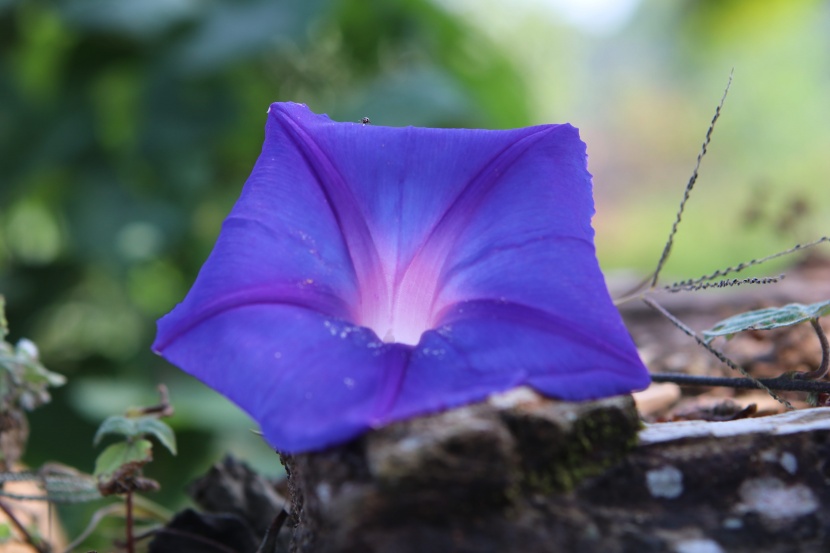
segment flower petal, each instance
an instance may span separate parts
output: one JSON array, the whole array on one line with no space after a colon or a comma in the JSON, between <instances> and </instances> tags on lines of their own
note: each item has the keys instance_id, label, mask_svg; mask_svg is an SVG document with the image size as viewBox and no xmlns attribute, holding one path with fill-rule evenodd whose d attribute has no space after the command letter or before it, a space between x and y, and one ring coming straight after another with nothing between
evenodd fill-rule
<instances>
[{"instance_id":1,"label":"flower petal","mask_svg":"<svg viewBox=\"0 0 830 553\"><path fill-rule=\"evenodd\" d=\"M359 305L358 269L365 273L376 269L376 254L364 220L341 182L325 178L334 170L311 160L296 132L285 132L273 116L268 119L263 150L243 190L241 197L224 223L215 247L183 304L162 320L154 350L159 351L180 332L227 308L244 305L285 303L306 307L333 316L350 318L354 304ZM329 119L311 114L315 119Z\"/></svg>"},{"instance_id":2,"label":"flower petal","mask_svg":"<svg viewBox=\"0 0 830 553\"><path fill-rule=\"evenodd\" d=\"M441 326L437 330L428 332L413 354L394 408L385 416L388 421L484 399L490 394L521 385L529 385L545 395L567 400L586 400L623 394L647 387L650 380L625 329L619 321L593 328L580 324L572 318L549 313L538 309L496 300L477 300L458 304L444 315Z\"/></svg>"},{"instance_id":3,"label":"flower petal","mask_svg":"<svg viewBox=\"0 0 830 553\"><path fill-rule=\"evenodd\" d=\"M258 422L267 441L287 453L305 451L343 442L368 430L381 412L386 412L397 394L401 376L412 349L405 346L382 343L367 329L302 308L280 305L247 305L223 311L193 327L163 350L165 358L189 372L239 405Z\"/></svg>"},{"instance_id":4,"label":"flower petal","mask_svg":"<svg viewBox=\"0 0 830 553\"><path fill-rule=\"evenodd\" d=\"M288 134L297 135L297 144L306 151L309 161L319 168L320 182L341 193L334 203L351 206L347 213L365 221L366 227L349 226L344 233L362 237L356 245L348 244L355 261L356 276L363 300L355 315L356 322L372 328L383 338L386 328L408 320L406 342L416 344L422 332L431 326L437 312L459 298L442 293L437 301L446 259L458 236L468 230L472 217L483 213L482 201L490 199L492 189L514 187L510 194L523 195L550 188L551 177L542 174L550 168L538 168L539 156L527 157L526 152L540 142L560 148L560 139L547 137L552 133L576 135L575 130L567 125L551 125L503 131L455 129L393 129L369 125L334 123L324 116L314 115L300 104L273 104L271 116ZM517 162L525 169L508 181L503 175ZM521 178L529 176L537 180L529 191ZM492 233L499 234L502 226L490 224ZM584 173L584 155L577 160ZM582 193L590 201L589 187ZM568 228L565 220L556 228ZM577 149L584 146L577 140Z\"/></svg>"},{"instance_id":5,"label":"flower petal","mask_svg":"<svg viewBox=\"0 0 830 553\"><path fill-rule=\"evenodd\" d=\"M259 422L268 441L283 452L306 451L341 442L379 424L485 398L492 393L525 383L548 395L568 399L588 399L633 391L648 385L648 375L610 299L594 254L590 178L585 165L585 147L569 124L503 131L398 129L333 122L297 103L272 105L262 153L209 258L186 299L161 321L153 349L237 402Z\"/></svg>"},{"instance_id":6,"label":"flower petal","mask_svg":"<svg viewBox=\"0 0 830 553\"><path fill-rule=\"evenodd\" d=\"M650 378L609 296L595 256L590 218L593 213L590 177L585 167L585 147L571 126L550 126L517 142L490 162L489 167L470 181L421 248L411 266L442 261L433 323L439 333L428 332L416 349L390 420L452 405L480 400L490 393L521 384L531 385L546 395L572 400L584 400L631 392L648 386Z\"/></svg>"}]
</instances>

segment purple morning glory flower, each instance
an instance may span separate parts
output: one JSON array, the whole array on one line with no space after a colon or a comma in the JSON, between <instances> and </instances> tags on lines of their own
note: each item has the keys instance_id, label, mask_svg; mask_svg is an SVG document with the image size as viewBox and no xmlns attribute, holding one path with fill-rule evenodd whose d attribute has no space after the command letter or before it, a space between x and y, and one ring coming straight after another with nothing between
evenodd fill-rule
<instances>
[{"instance_id":1,"label":"purple morning glory flower","mask_svg":"<svg viewBox=\"0 0 830 553\"><path fill-rule=\"evenodd\" d=\"M264 148L208 259L186 299L159 322L154 351L236 402L260 424L265 437L276 449L293 454L340 443L389 422L484 399L490 394L525 384L546 395L569 400L585 400L626 393L648 386L650 378L607 292L593 247L591 179L586 167L585 146L571 125L549 125L502 131L381 127L356 123L337 123L297 103L276 103L269 110Z\"/></svg>"}]
</instances>

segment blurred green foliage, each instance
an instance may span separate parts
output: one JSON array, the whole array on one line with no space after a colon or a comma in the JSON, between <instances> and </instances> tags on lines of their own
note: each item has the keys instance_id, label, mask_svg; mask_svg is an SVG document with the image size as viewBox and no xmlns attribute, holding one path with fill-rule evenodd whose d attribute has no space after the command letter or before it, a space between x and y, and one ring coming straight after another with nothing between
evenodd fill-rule
<instances>
[{"instance_id":1,"label":"blurred green foliage","mask_svg":"<svg viewBox=\"0 0 830 553\"><path fill-rule=\"evenodd\" d=\"M222 449L232 448L242 455L256 451L271 474L279 471L278 459L248 429L254 426L221 399L150 353L156 320L181 300L209 251L261 148L267 105L278 100L296 100L339 119L356 120L368 114L375 124L501 127L530 123L523 81L506 58L484 35L426 0L277 0L76 0L64 2L0 0L0 291L6 295L13 333L34 338L48 367L68 376L70 385L56 395L56 402L33 417L29 464L55 459L91 471L95 452L89 445L96 426L106 415L148 402L158 381L167 382L179 414L170 421L178 435L181 455L174 461L161 453L150 471L171 498L181 497L180 483L216 460ZM76 507L65 513L71 531L84 523L89 511Z\"/></svg>"},{"instance_id":2,"label":"blurred green foliage","mask_svg":"<svg viewBox=\"0 0 830 553\"><path fill-rule=\"evenodd\" d=\"M40 361L38 347L28 339L20 339L14 346L4 340L9 331L5 317L5 298L0 295L0 416L7 416L16 411L30 411L52 401L48 388L65 385L64 377L45 368ZM3 461L2 448L0 446L0 461Z\"/></svg>"},{"instance_id":3,"label":"blurred green foliage","mask_svg":"<svg viewBox=\"0 0 830 553\"><path fill-rule=\"evenodd\" d=\"M830 198L825 189L830 167L830 72L830 3L825 0L598 0L587 2L548 0L436 0L456 7L463 16L479 25L510 57L526 82L534 123L568 121L576 125L587 144L597 210L594 221L600 262L605 269L637 267L643 273L655 267L708 125L732 68L735 77L676 243L676 251L666 270L678 278L692 277L754 257L760 257L827 234ZM601 25L602 15L627 4L626 15L609 27ZM576 26L566 13L594 11Z\"/></svg>"}]
</instances>

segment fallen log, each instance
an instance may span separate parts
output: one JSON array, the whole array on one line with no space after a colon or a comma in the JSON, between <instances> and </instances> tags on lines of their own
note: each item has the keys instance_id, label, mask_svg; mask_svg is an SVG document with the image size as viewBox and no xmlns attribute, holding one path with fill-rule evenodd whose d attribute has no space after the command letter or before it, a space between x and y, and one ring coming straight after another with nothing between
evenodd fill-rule
<instances>
[{"instance_id":1,"label":"fallen log","mask_svg":"<svg viewBox=\"0 0 830 553\"><path fill-rule=\"evenodd\" d=\"M483 403L394 424L370 433L346 445L317 453L281 457L289 475L291 518L283 531L290 533L291 551L300 553L361 551L366 553L453 552L550 552L567 551L615 553L821 552L830 551L830 408L802 410L773 416L727 422L683 422L642 425L630 396L585 403L569 403L545 399L521 388Z\"/></svg>"}]
</instances>

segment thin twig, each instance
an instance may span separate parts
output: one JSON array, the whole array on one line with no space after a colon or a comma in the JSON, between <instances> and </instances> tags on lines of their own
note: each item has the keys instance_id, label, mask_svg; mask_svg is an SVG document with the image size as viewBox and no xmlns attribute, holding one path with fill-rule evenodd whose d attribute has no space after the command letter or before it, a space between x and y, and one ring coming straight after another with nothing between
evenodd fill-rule
<instances>
[{"instance_id":1,"label":"thin twig","mask_svg":"<svg viewBox=\"0 0 830 553\"><path fill-rule=\"evenodd\" d=\"M698 291L713 288L721 288L739 286L750 284L768 284L777 283L784 279L786 275L782 274L776 277L764 277L760 278L756 277L741 279L727 279L714 282L703 282L695 284L689 284L681 283L665 286L664 290L671 293L690 291Z\"/></svg>"},{"instance_id":2,"label":"thin twig","mask_svg":"<svg viewBox=\"0 0 830 553\"><path fill-rule=\"evenodd\" d=\"M634 300L642 298L644 294L648 293L651 289L646 289L650 282L653 274L649 274L635 286L630 288L618 298L613 299L614 306L619 306Z\"/></svg>"},{"instance_id":3,"label":"thin twig","mask_svg":"<svg viewBox=\"0 0 830 553\"><path fill-rule=\"evenodd\" d=\"M642 297L643 302L659 312L671 322L679 329L692 338L700 345L726 365L742 374L745 377L756 383L755 387L765 390L769 395L784 405L790 410L794 410L792 404L778 395L760 381L752 376L742 367L730 359L724 354L710 345L691 329L670 313L652 298L648 297Z\"/></svg>"},{"instance_id":4,"label":"thin twig","mask_svg":"<svg viewBox=\"0 0 830 553\"><path fill-rule=\"evenodd\" d=\"M0 496L14 500L27 501L44 501L52 503L83 503L101 499L101 494L92 492L70 497L51 495L35 495L8 493L4 491L0 491Z\"/></svg>"},{"instance_id":5,"label":"thin twig","mask_svg":"<svg viewBox=\"0 0 830 553\"><path fill-rule=\"evenodd\" d=\"M830 382L825 381L805 380L797 379L795 375L785 375L774 378L760 379L746 378L710 377L681 374L673 374L655 373L651 375L652 381L660 383L667 382L685 386L716 387L727 387L741 389L756 389L758 381L772 390L821 393L830 393Z\"/></svg>"},{"instance_id":6,"label":"thin twig","mask_svg":"<svg viewBox=\"0 0 830 553\"><path fill-rule=\"evenodd\" d=\"M681 202L674 222L660 258L650 283L650 288L654 288L658 282L659 275L671 252L675 235L682 218L685 207L696 182L702 160L706 153L716 123L719 117L732 81L733 71L730 71L729 78L725 90L708 129L694 168L693 172L686 186L683 198Z\"/></svg>"},{"instance_id":7,"label":"thin twig","mask_svg":"<svg viewBox=\"0 0 830 553\"><path fill-rule=\"evenodd\" d=\"M164 528L164 524L155 524L141 531L134 534L134 539L137 543L147 539L154 537L158 533Z\"/></svg>"},{"instance_id":8,"label":"thin twig","mask_svg":"<svg viewBox=\"0 0 830 553\"><path fill-rule=\"evenodd\" d=\"M695 279L691 279L674 283L666 288L679 288L697 285L732 273L736 273L746 269L786 255L792 254L817 245L826 242L830 241L830 237L825 236L805 244L798 244L791 248L768 256L740 263L737 265L718 270L712 273Z\"/></svg>"},{"instance_id":9,"label":"thin twig","mask_svg":"<svg viewBox=\"0 0 830 553\"><path fill-rule=\"evenodd\" d=\"M127 553L135 553L135 542L133 538L133 493L131 489L125 493L125 523L126 545Z\"/></svg>"},{"instance_id":10,"label":"thin twig","mask_svg":"<svg viewBox=\"0 0 830 553\"><path fill-rule=\"evenodd\" d=\"M823 378L828 372L828 363L830 363L830 344L826 335L817 318L812 318L810 322L814 329L819 339L822 350L822 360L819 367L812 371L796 374L796 378L803 380L818 380Z\"/></svg>"},{"instance_id":11,"label":"thin twig","mask_svg":"<svg viewBox=\"0 0 830 553\"><path fill-rule=\"evenodd\" d=\"M141 495L134 495L133 502L136 513L141 512L140 516L143 518L152 518L166 523L167 522L172 519L175 513L152 501Z\"/></svg>"},{"instance_id":12,"label":"thin twig","mask_svg":"<svg viewBox=\"0 0 830 553\"><path fill-rule=\"evenodd\" d=\"M122 510L123 506L119 503L114 503L96 511L91 518L91 519L87 526L78 537L69 544L67 546L62 553L71 553L78 547L92 534L103 519L111 514L115 514Z\"/></svg>"},{"instance_id":13,"label":"thin twig","mask_svg":"<svg viewBox=\"0 0 830 553\"><path fill-rule=\"evenodd\" d=\"M8 519L22 536L25 542L35 549L39 553L48 553L51 551L51 547L47 543L39 544L35 540L22 523L18 520L13 511L5 502L0 501L0 508L5 514Z\"/></svg>"},{"instance_id":14,"label":"thin twig","mask_svg":"<svg viewBox=\"0 0 830 553\"><path fill-rule=\"evenodd\" d=\"M282 508L270 525L261 543L256 552L257 553L274 553L277 549L277 542L278 536L289 515L288 511L284 508Z\"/></svg>"},{"instance_id":15,"label":"thin twig","mask_svg":"<svg viewBox=\"0 0 830 553\"><path fill-rule=\"evenodd\" d=\"M174 413L174 408L169 400L169 391L165 384L158 384L157 389L160 396L160 400L158 404L151 406L128 410L131 416L155 415L161 418L171 417Z\"/></svg>"},{"instance_id":16,"label":"thin twig","mask_svg":"<svg viewBox=\"0 0 830 553\"><path fill-rule=\"evenodd\" d=\"M103 519L111 515L124 515L125 505L120 502L116 502L96 510L87 526L78 537L74 540L64 549L62 553L71 553L77 548L92 534ZM134 512L137 508L142 512L142 516L148 515L164 522L168 521L172 518L173 513L139 495L135 495L133 499Z\"/></svg>"}]
</instances>

